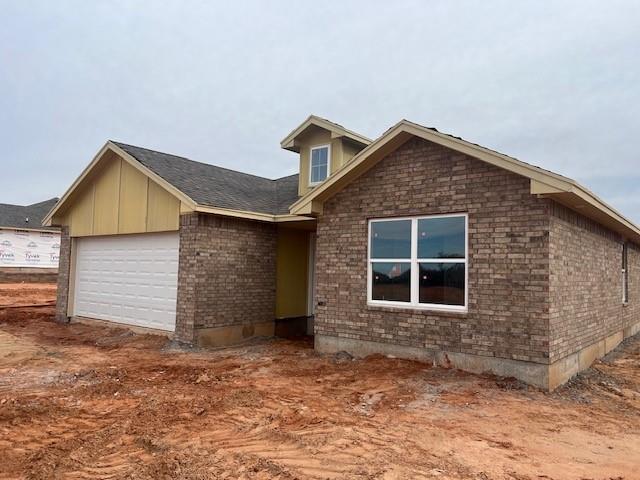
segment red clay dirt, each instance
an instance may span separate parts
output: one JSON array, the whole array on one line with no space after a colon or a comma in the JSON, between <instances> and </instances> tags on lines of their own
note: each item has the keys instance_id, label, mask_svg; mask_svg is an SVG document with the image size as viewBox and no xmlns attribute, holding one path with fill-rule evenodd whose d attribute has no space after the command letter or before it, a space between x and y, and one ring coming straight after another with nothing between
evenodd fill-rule
<instances>
[{"instance_id":1,"label":"red clay dirt","mask_svg":"<svg viewBox=\"0 0 640 480\"><path fill-rule=\"evenodd\" d=\"M30 305L51 303L55 303L56 295L56 284L50 284L34 283L30 284L26 283L6 284L0 283L0 308L7 306Z\"/></svg>"},{"instance_id":2,"label":"red clay dirt","mask_svg":"<svg viewBox=\"0 0 640 480\"><path fill-rule=\"evenodd\" d=\"M55 479L59 478L172 479L417 479L640 479L640 339L631 340L568 385L549 395L512 380L472 374L379 356L353 361L348 355L324 356L315 353L309 340L266 340L228 349L204 350L179 348L163 337L134 334L125 329L80 324L60 325L53 322L53 308L0 309L0 478ZM30 285L12 291L32 295ZM0 285L0 299L13 295ZM24 303L19 293L13 301Z\"/></svg>"}]
</instances>

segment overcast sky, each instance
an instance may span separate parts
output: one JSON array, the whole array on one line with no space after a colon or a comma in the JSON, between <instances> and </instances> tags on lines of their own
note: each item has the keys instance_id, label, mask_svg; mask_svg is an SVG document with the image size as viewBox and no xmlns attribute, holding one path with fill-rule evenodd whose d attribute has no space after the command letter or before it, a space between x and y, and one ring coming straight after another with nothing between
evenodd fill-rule
<instances>
[{"instance_id":1,"label":"overcast sky","mask_svg":"<svg viewBox=\"0 0 640 480\"><path fill-rule=\"evenodd\" d=\"M105 142L112 139L185 156L197 160L273 178L297 172L297 155L280 149L278 142L312 112L374 139L402 117L461 137L579 180L635 222L640 222L640 1L362 1L289 2L131 1L0 1L0 203L26 204L62 194Z\"/></svg>"}]
</instances>

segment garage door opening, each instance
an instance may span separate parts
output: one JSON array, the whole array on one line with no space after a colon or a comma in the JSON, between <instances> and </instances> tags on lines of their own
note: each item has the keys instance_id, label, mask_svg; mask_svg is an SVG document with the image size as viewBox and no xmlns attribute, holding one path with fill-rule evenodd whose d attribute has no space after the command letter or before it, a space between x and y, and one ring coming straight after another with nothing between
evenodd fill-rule
<instances>
[{"instance_id":1,"label":"garage door opening","mask_svg":"<svg viewBox=\"0 0 640 480\"><path fill-rule=\"evenodd\" d=\"M120 235L78 238L74 239L76 243L74 295L73 316L103 320L130 325L167 331L175 331L178 268L179 236L177 232L131 235Z\"/></svg>"}]
</instances>

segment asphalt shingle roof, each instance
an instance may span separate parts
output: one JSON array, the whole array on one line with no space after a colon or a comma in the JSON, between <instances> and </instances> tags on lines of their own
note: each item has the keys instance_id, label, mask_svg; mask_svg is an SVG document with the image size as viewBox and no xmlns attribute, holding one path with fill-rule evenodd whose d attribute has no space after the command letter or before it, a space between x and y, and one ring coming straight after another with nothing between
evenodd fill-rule
<instances>
[{"instance_id":1,"label":"asphalt shingle roof","mask_svg":"<svg viewBox=\"0 0 640 480\"><path fill-rule=\"evenodd\" d=\"M24 206L20 205L4 204L0 204L0 227L8 227L26 229L37 229L58 230L58 227L42 227L42 220L58 201L58 198L53 198L48 200Z\"/></svg>"},{"instance_id":2,"label":"asphalt shingle roof","mask_svg":"<svg viewBox=\"0 0 640 480\"><path fill-rule=\"evenodd\" d=\"M232 209L276 215L289 213L289 206L298 199L298 174L273 180L191 160L186 158L118 142L111 142L125 151L139 162L195 201L199 205Z\"/></svg>"}]
</instances>

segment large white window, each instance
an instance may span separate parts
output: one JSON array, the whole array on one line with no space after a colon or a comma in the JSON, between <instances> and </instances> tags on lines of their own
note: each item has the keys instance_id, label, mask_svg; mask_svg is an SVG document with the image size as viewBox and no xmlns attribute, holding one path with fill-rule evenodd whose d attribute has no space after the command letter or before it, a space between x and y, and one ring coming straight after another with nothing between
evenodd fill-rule
<instances>
[{"instance_id":1,"label":"large white window","mask_svg":"<svg viewBox=\"0 0 640 480\"><path fill-rule=\"evenodd\" d=\"M330 145L322 145L320 146L312 147L310 151L310 184L315 185L320 183L328 177L330 166Z\"/></svg>"},{"instance_id":2,"label":"large white window","mask_svg":"<svg viewBox=\"0 0 640 480\"><path fill-rule=\"evenodd\" d=\"M468 294L467 287L467 229L468 218L466 214L452 214L369 220L368 273L368 303L372 305L392 306L439 310L466 311Z\"/></svg>"}]
</instances>

